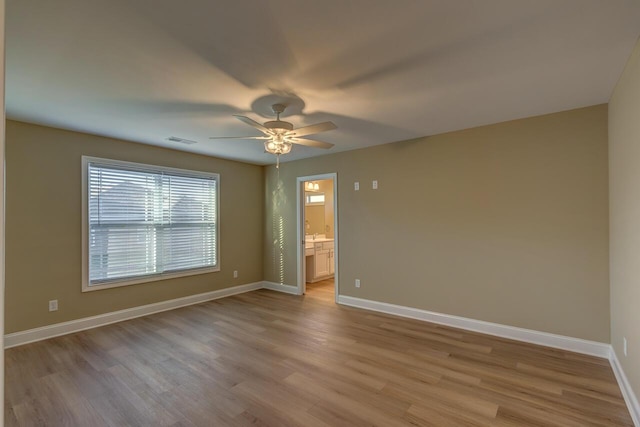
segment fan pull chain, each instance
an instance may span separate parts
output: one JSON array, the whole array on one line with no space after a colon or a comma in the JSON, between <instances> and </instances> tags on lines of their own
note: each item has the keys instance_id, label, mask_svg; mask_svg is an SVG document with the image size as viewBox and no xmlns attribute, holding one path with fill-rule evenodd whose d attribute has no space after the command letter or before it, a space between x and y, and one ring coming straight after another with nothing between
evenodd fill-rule
<instances>
[{"instance_id":1,"label":"fan pull chain","mask_svg":"<svg viewBox=\"0 0 640 427\"><path fill-rule=\"evenodd\" d=\"M279 160L280 154L276 154L277 160L276 169L279 169Z\"/></svg>"}]
</instances>

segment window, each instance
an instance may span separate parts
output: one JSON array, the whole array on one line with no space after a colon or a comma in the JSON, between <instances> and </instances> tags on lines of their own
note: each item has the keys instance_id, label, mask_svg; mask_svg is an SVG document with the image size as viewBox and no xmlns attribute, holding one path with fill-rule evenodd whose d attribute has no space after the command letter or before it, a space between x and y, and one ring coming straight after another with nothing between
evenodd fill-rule
<instances>
[{"instance_id":1,"label":"window","mask_svg":"<svg viewBox=\"0 0 640 427\"><path fill-rule=\"evenodd\" d=\"M305 195L305 204L308 205L323 205L325 202L325 194L323 193L314 193L306 192Z\"/></svg>"},{"instance_id":2,"label":"window","mask_svg":"<svg viewBox=\"0 0 640 427\"><path fill-rule=\"evenodd\" d=\"M83 157L83 291L126 285L172 277L218 271L218 215L217 200L219 176L215 174L182 170L111 160Z\"/></svg>"}]
</instances>

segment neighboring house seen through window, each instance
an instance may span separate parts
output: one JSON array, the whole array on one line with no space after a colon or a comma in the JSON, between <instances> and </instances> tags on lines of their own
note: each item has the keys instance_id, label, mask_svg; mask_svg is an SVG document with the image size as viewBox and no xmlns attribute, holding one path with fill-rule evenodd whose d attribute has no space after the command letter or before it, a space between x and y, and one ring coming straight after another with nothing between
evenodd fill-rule
<instances>
[{"instance_id":1,"label":"neighboring house seen through window","mask_svg":"<svg viewBox=\"0 0 640 427\"><path fill-rule=\"evenodd\" d=\"M83 157L83 291L219 270L218 259L218 210L217 203L219 174L190 171L102 159Z\"/></svg>"}]
</instances>

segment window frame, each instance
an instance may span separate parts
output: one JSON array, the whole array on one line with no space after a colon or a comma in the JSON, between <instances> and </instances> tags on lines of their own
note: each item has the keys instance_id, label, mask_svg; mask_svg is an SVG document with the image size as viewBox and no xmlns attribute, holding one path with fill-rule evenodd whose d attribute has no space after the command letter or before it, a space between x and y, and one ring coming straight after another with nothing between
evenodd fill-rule
<instances>
[{"instance_id":1,"label":"window frame","mask_svg":"<svg viewBox=\"0 0 640 427\"><path fill-rule=\"evenodd\" d=\"M82 292L88 292L163 280L209 273L220 271L220 212L219 208L220 202L220 174L209 172L183 169L118 160L87 156L82 155L81 159L82 229ZM89 163L96 163L106 166L141 168L161 172L166 172L194 177L214 178L216 195L215 200L215 210L216 214L215 223L215 251L216 255L215 266L189 269L176 272L162 273L136 278L124 278L120 280L116 279L105 283L90 285L89 270L89 193Z\"/></svg>"}]
</instances>

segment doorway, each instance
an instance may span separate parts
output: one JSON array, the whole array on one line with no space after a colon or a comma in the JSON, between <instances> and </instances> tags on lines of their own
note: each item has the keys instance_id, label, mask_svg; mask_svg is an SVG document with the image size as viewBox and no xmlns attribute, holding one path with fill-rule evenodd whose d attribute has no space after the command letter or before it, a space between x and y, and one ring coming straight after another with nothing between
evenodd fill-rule
<instances>
[{"instance_id":1,"label":"doorway","mask_svg":"<svg viewBox=\"0 0 640 427\"><path fill-rule=\"evenodd\" d=\"M301 177L297 177L297 211L298 249L297 253L298 277L298 294L302 295L307 293L316 297L337 302L338 294L338 238L337 173L325 174Z\"/></svg>"}]
</instances>

